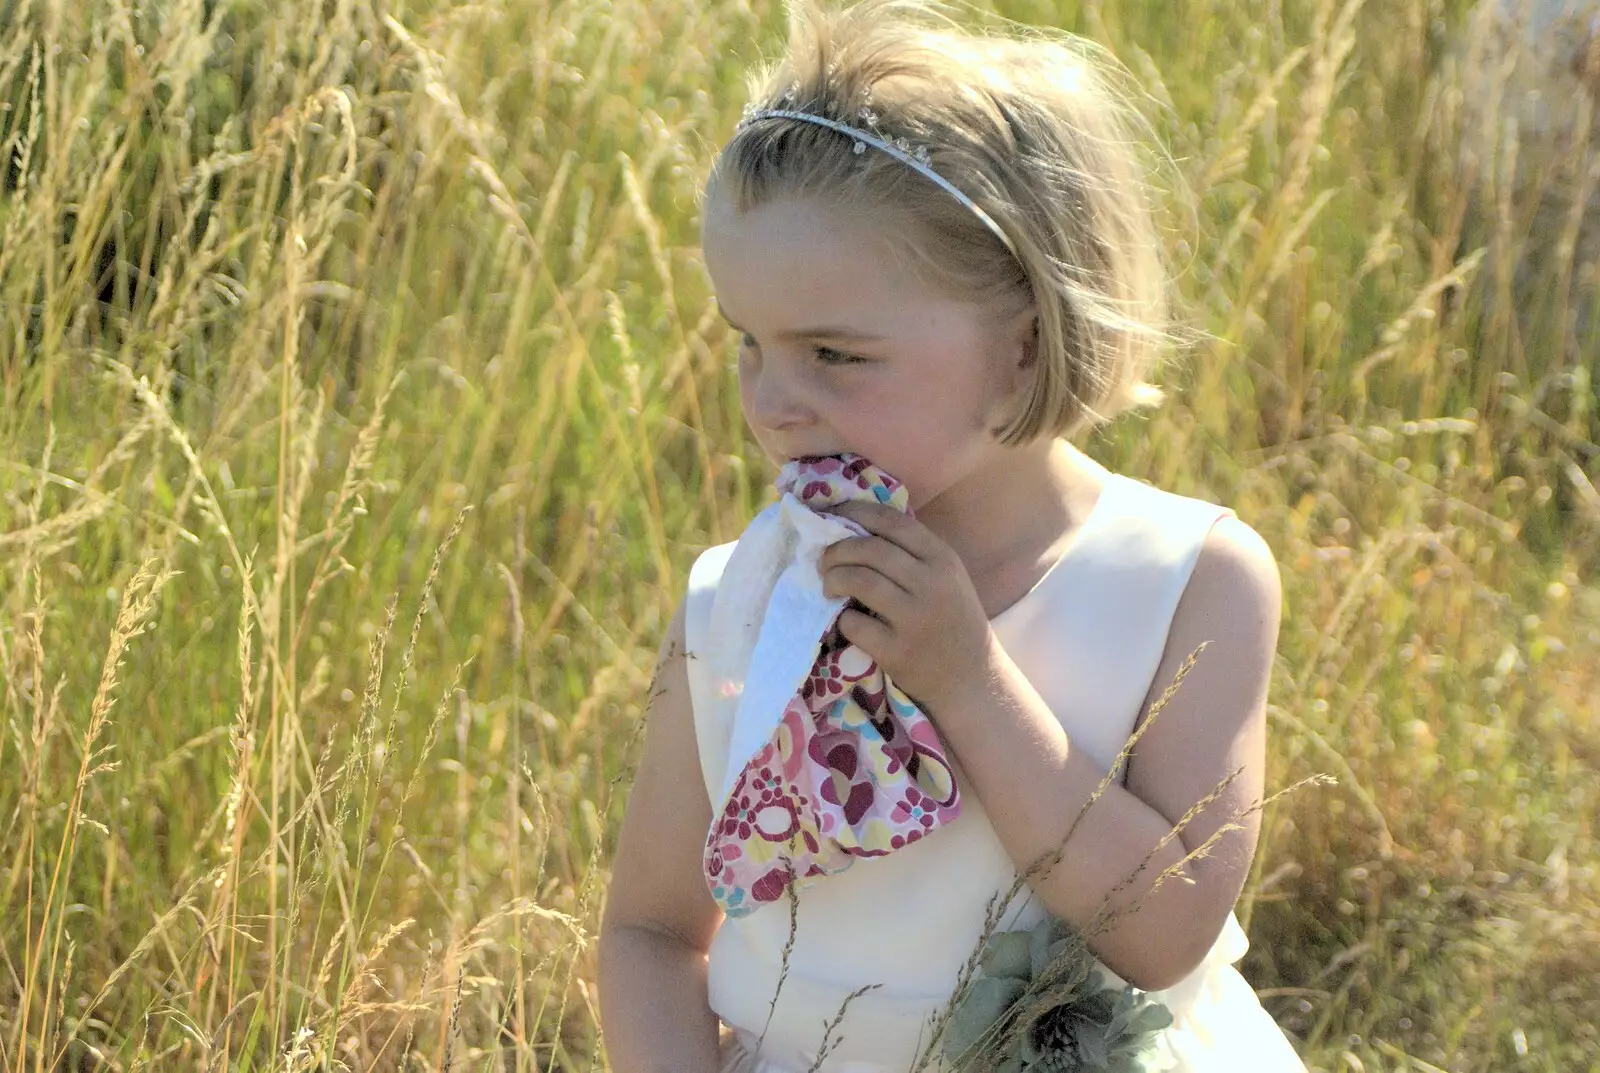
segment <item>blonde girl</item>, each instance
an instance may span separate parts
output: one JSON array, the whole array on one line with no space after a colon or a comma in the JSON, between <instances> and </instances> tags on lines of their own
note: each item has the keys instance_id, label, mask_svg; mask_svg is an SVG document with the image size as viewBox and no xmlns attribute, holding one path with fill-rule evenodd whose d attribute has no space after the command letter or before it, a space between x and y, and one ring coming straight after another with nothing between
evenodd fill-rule
<instances>
[{"instance_id":1,"label":"blonde girl","mask_svg":"<svg viewBox=\"0 0 1600 1073\"><path fill-rule=\"evenodd\" d=\"M904 507L856 499L827 508L857 535L832 541L813 563L824 596L840 605L836 630L924 713L962 802L959 818L783 892L724 888L708 875L708 837L726 817L718 793L749 756L728 754L735 694L755 684L714 674L730 650L750 647L717 609L750 595L722 582L737 543L704 551L663 644L643 755L620 836L600 943L601 1014L610 1063L620 1073L912 1069L1000 894L1057 845L1186 657L1204 643L1203 656L1067 840L1060 865L1026 882L1000 927L1030 929L1048 916L1086 930L1103 908L1136 908L1088 940L1108 979L1147 991L1171 1012L1148 1068L1266 1073L1304 1069L1234 966L1247 944L1233 913L1255 850L1264 761L1264 708L1280 613L1279 575L1264 541L1226 508L1164 492L1099 466L1071 442L1081 432L1160 397L1147 378L1169 338L1160 243L1146 187L1148 145L1091 49L1058 37L968 34L924 2L872 0L835 12L796 2L783 58L753 78L750 109L714 161L702 205L704 258L723 314L739 337L739 395L752 436L786 473L827 459L865 459L904 488ZM1154 889L1124 880L1172 868L1182 877ZM1175 838L1175 824L1223 785ZM1204 858L1183 857L1218 835Z\"/></svg>"}]
</instances>

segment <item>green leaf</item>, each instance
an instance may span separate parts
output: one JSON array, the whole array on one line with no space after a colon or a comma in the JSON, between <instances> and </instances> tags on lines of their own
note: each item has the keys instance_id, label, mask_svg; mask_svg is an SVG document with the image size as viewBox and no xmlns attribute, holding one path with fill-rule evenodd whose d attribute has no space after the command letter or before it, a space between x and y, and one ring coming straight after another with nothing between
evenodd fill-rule
<instances>
[{"instance_id":1,"label":"green leaf","mask_svg":"<svg viewBox=\"0 0 1600 1073\"><path fill-rule=\"evenodd\" d=\"M1154 1033L1169 1027L1175 1022L1167 1006L1154 1002L1147 1002L1135 1012L1129 1023L1129 1031L1140 1034Z\"/></svg>"},{"instance_id":2,"label":"green leaf","mask_svg":"<svg viewBox=\"0 0 1600 1073\"><path fill-rule=\"evenodd\" d=\"M1041 975L1050 958L1050 950L1057 938L1056 931L1057 920L1051 917L1046 917L1028 934L1031 965L1030 979Z\"/></svg>"},{"instance_id":3,"label":"green leaf","mask_svg":"<svg viewBox=\"0 0 1600 1073\"><path fill-rule=\"evenodd\" d=\"M1051 946L1049 954L1052 961L1060 959L1075 951L1082 954L1087 950L1080 941L1070 938L1056 940Z\"/></svg>"},{"instance_id":4,"label":"green leaf","mask_svg":"<svg viewBox=\"0 0 1600 1073\"><path fill-rule=\"evenodd\" d=\"M1017 1034L1015 1049L1015 1054L1024 1064L1029 1065L1036 1063L1043 1057L1043 1053L1036 1044L1033 1031L1029 1028Z\"/></svg>"},{"instance_id":5,"label":"green leaf","mask_svg":"<svg viewBox=\"0 0 1600 1073\"><path fill-rule=\"evenodd\" d=\"M1111 1047L1100 1028L1081 1022L1076 1038L1086 1068L1093 1070L1103 1070L1111 1057Z\"/></svg>"},{"instance_id":6,"label":"green leaf","mask_svg":"<svg viewBox=\"0 0 1600 1073\"><path fill-rule=\"evenodd\" d=\"M981 970L986 977L1009 977L1024 981L1030 979L1029 934L1024 932L1013 931L996 934L987 941L981 963Z\"/></svg>"},{"instance_id":7,"label":"green leaf","mask_svg":"<svg viewBox=\"0 0 1600 1073\"><path fill-rule=\"evenodd\" d=\"M970 990L952 1015L944 1035L944 1047L946 1055L957 1059L971 1050L1024 992L1025 984L1015 979L978 977L972 983Z\"/></svg>"}]
</instances>

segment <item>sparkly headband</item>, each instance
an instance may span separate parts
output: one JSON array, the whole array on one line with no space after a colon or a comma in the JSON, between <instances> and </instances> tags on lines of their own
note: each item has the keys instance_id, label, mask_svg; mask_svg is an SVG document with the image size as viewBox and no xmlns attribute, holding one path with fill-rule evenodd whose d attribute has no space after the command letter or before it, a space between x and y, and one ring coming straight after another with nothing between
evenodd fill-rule
<instances>
[{"instance_id":1,"label":"sparkly headband","mask_svg":"<svg viewBox=\"0 0 1600 1073\"><path fill-rule=\"evenodd\" d=\"M832 119L807 112L783 109L758 109L748 108L737 126L741 129L759 120L777 118L798 120L825 127L854 139L853 153L860 154L870 145L904 163L942 188L974 213L1015 257L1017 251L1011 240L997 223L986 211L949 181L932 169L928 149L922 145L913 146L904 138L886 139L868 131ZM861 118L872 126L876 127L877 115L870 109L861 109Z\"/></svg>"}]
</instances>

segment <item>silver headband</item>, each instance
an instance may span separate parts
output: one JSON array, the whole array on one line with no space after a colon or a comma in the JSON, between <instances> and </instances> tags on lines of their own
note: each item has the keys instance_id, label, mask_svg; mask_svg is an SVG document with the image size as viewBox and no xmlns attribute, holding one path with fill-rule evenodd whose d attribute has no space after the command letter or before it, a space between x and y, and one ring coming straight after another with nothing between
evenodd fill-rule
<instances>
[{"instance_id":1,"label":"silver headband","mask_svg":"<svg viewBox=\"0 0 1600 1073\"><path fill-rule=\"evenodd\" d=\"M806 112L782 109L746 110L738 126L742 128L759 120L776 118L791 119L819 125L855 139L854 152L860 155L867 144L899 160L939 186L973 212L1013 255L1017 257L1017 251L1011 240L993 218L981 207L949 181L932 169L928 149L924 146L912 146L904 138L889 140L862 129L825 117ZM861 113L866 122L875 125L876 115L869 108Z\"/></svg>"}]
</instances>

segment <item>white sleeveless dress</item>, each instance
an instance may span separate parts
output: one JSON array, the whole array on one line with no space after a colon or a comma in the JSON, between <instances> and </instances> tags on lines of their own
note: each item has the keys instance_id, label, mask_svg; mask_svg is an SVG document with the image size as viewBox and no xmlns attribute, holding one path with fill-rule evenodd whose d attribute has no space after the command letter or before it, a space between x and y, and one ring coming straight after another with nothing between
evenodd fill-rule
<instances>
[{"instance_id":1,"label":"white sleeveless dress","mask_svg":"<svg viewBox=\"0 0 1600 1073\"><path fill-rule=\"evenodd\" d=\"M964 795L959 819L887 857L866 859L803 888L796 902L794 940L781 990L778 983L791 924L788 900L721 923L709 953L708 1002L728 1030L723 1039L723 1073L805 1073L847 996L867 985L881 985L852 1000L832 1036L822 1073L899 1073L910 1069L931 1035L928 1025L942 1011L982 930L985 910L993 895L1009 890L1017 874L975 794ZM1172 617L1209 530L1228 509L1160 490L1113 473L1064 554L1033 589L991 621L997 637L1064 726L1073 744L1107 770L1131 732L1161 659ZM1303 1073L1305 1066L1234 966L1249 944L1233 913L1203 963L1174 987L1156 994L1176 1019L1163 1035L1172 1069L1185 1073ZM710 797L719 793L729 763L727 705L716 703L705 658L710 610L732 543L704 551L691 569L686 606L687 665L702 771ZM1031 927L1046 913L1026 886L1008 907L1001 930Z\"/></svg>"}]
</instances>

